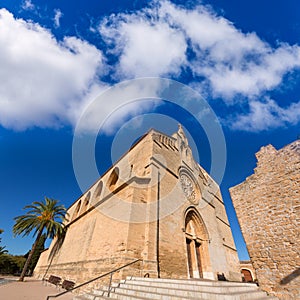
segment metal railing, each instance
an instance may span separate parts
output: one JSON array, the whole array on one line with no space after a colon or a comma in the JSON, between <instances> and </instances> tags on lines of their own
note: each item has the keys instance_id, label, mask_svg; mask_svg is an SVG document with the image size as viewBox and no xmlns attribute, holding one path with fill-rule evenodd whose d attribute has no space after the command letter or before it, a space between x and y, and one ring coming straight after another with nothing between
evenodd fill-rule
<instances>
[{"instance_id":1,"label":"metal railing","mask_svg":"<svg viewBox=\"0 0 300 300\"><path fill-rule=\"evenodd\" d=\"M109 272L103 274L97 277L83 283L71 289L67 290L55 295L51 295L47 296L46 300L48 300L51 298L56 298L61 296L69 292L71 292L79 288L88 284L104 277L110 275L110 279L108 288L108 292L107 297L111 296L110 295L112 282L112 277L114 273L120 271L120 270L125 268L140 261L142 261L142 259L137 259L133 261L115 269Z\"/></svg>"}]
</instances>

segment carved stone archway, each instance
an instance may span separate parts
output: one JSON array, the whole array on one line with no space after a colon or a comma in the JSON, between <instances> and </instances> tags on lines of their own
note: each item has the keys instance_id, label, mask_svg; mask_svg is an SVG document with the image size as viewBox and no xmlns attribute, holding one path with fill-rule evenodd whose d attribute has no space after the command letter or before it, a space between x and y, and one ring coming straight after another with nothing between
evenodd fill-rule
<instances>
[{"instance_id":1,"label":"carved stone archway","mask_svg":"<svg viewBox=\"0 0 300 300\"><path fill-rule=\"evenodd\" d=\"M208 245L209 239L207 231L204 223L198 212L193 208L187 210L185 217L185 235L187 254L188 274L189 278L206 278L205 274L209 269L210 262L209 258Z\"/></svg>"}]
</instances>

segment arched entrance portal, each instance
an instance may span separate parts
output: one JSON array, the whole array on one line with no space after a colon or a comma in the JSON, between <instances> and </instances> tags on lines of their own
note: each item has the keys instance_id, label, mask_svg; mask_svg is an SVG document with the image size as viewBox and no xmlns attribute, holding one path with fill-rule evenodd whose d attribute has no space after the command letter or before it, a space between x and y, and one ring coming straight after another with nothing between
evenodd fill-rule
<instances>
[{"instance_id":1,"label":"arched entrance portal","mask_svg":"<svg viewBox=\"0 0 300 300\"><path fill-rule=\"evenodd\" d=\"M203 222L201 218L198 214L194 209L190 209L187 213L185 219L185 233L187 254L188 264L189 278L204 278L203 273L207 270L208 262L208 246L207 244L208 240L208 236L207 231Z\"/></svg>"}]
</instances>

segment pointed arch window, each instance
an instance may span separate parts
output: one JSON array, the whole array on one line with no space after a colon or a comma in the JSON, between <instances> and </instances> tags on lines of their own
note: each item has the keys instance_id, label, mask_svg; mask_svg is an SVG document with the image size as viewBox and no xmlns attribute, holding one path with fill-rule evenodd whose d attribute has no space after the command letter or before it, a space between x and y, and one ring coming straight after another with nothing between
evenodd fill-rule
<instances>
[{"instance_id":1,"label":"pointed arch window","mask_svg":"<svg viewBox=\"0 0 300 300\"><path fill-rule=\"evenodd\" d=\"M114 190L119 178L119 168L115 167L111 173L109 178L108 181L108 187L110 191L113 191Z\"/></svg>"}]
</instances>

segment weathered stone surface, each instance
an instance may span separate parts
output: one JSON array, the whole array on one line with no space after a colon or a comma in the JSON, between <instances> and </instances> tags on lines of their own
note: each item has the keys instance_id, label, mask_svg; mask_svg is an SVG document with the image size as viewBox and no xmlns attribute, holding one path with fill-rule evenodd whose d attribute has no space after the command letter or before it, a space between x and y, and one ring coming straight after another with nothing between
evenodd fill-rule
<instances>
[{"instance_id":1,"label":"weathered stone surface","mask_svg":"<svg viewBox=\"0 0 300 300\"><path fill-rule=\"evenodd\" d=\"M260 286L267 291L282 299L300 299L300 246L300 215L299 211L300 203L300 141L298 140L277 151L271 144L262 148L256 155L258 162L253 174L242 183L230 189L232 199L247 246L251 260L255 269Z\"/></svg>"},{"instance_id":2,"label":"weathered stone surface","mask_svg":"<svg viewBox=\"0 0 300 300\"><path fill-rule=\"evenodd\" d=\"M143 263L134 266L121 272L119 276L132 275L145 275L177 278L200 277L217 279L217 273L223 273L228 280L241 280L238 258L220 191L218 186L201 166L195 162L182 129L170 137L154 130L150 131L68 209L70 219L66 236L61 247L51 259L50 253L54 250L55 240L48 251L42 254L35 270L35 276L41 277L46 273L56 275L79 283L99 275L136 258L142 259Z\"/></svg>"}]
</instances>

